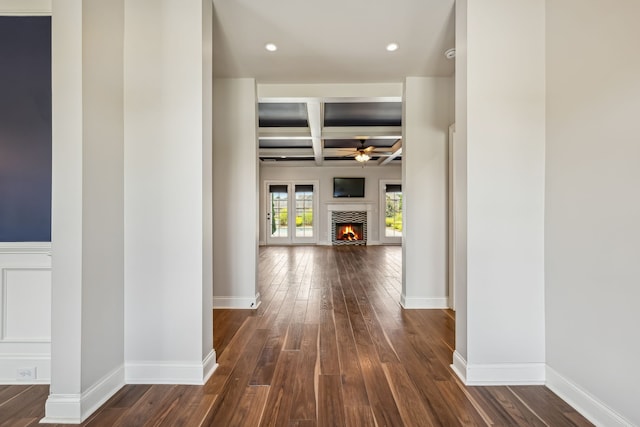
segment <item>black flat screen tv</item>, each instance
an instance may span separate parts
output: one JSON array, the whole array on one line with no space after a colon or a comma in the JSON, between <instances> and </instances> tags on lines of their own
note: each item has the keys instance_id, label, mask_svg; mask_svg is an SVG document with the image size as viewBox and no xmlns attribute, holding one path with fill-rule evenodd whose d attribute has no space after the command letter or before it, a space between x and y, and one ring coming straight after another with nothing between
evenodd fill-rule
<instances>
[{"instance_id":1,"label":"black flat screen tv","mask_svg":"<svg viewBox=\"0 0 640 427\"><path fill-rule=\"evenodd\" d=\"M333 198L363 198L365 195L365 178L337 178L337 177L333 179Z\"/></svg>"}]
</instances>

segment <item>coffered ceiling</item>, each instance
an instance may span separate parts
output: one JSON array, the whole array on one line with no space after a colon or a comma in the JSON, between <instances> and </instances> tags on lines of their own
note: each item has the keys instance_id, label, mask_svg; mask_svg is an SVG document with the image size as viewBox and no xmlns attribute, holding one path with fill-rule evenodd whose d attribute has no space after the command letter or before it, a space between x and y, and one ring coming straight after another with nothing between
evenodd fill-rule
<instances>
[{"instance_id":1,"label":"coffered ceiling","mask_svg":"<svg viewBox=\"0 0 640 427\"><path fill-rule=\"evenodd\" d=\"M303 102L260 102L259 107L259 156L262 161L271 162L312 161L319 166L329 162L347 161L355 163L355 156L361 152L369 156L371 162L380 166L401 160L402 148L401 131L402 105L400 101L366 102L344 99L328 102L317 98Z\"/></svg>"}]
</instances>

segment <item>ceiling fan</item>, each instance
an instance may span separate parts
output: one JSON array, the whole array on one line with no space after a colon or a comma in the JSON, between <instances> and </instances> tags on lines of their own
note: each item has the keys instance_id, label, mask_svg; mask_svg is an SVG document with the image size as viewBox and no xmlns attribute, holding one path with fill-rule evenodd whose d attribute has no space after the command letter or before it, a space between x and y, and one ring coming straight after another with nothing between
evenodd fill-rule
<instances>
[{"instance_id":1,"label":"ceiling fan","mask_svg":"<svg viewBox=\"0 0 640 427\"><path fill-rule=\"evenodd\" d=\"M342 151L347 151L347 154L343 155L343 157L354 157L355 160L364 165L367 161L371 159L372 155L375 153L376 156L383 156L391 154L386 147L384 152L377 151L377 147L371 145L365 148L365 142L368 138L364 137L355 138L359 141L360 145L354 152L353 148L349 148L339 149Z\"/></svg>"}]
</instances>

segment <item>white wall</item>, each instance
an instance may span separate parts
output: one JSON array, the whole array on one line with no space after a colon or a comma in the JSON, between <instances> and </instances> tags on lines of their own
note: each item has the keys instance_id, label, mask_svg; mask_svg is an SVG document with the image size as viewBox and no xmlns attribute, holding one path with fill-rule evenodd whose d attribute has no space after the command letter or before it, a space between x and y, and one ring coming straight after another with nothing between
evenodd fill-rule
<instances>
[{"instance_id":1,"label":"white wall","mask_svg":"<svg viewBox=\"0 0 640 427\"><path fill-rule=\"evenodd\" d=\"M215 201L213 209L213 236L214 240L213 255L214 264L213 269L213 291L214 307L247 308L256 308L259 303L259 296L257 290L258 228L258 180L257 103L255 79L215 79L213 89L214 96L213 115L214 130L213 137L213 197Z\"/></svg>"},{"instance_id":2,"label":"white wall","mask_svg":"<svg viewBox=\"0 0 640 427\"><path fill-rule=\"evenodd\" d=\"M265 200L265 181L318 181L318 206L319 210L314 216L317 222L318 244L331 245L328 235L331 219L329 218L327 204L346 203L369 203L373 205L373 223L369 225L369 233L368 238L373 245L380 242L380 224L378 220L380 213L379 203L380 195L379 184L380 180L401 180L401 165L391 165L379 167L373 165L364 167L358 166L324 166L320 167L310 166L272 165L264 162L260 167L260 242L264 245L265 239L266 215L269 209ZM333 177L365 177L365 197L357 200L333 199Z\"/></svg>"},{"instance_id":3,"label":"white wall","mask_svg":"<svg viewBox=\"0 0 640 427\"><path fill-rule=\"evenodd\" d=\"M124 303L123 288L123 105L122 100L123 78L122 70L124 11L122 1L105 3L97 1L71 2L55 1L53 5L52 32L53 124L52 256L52 354L50 395L46 405L46 422L77 422L82 420L124 384L123 307Z\"/></svg>"},{"instance_id":4,"label":"white wall","mask_svg":"<svg viewBox=\"0 0 640 427\"><path fill-rule=\"evenodd\" d=\"M210 77L203 74L210 66L210 47L202 38L211 30L203 28L203 22L210 18L211 8L204 0L144 0L125 3L125 261L125 338L126 382L131 383L203 383L216 365L209 332L213 316L204 294L210 295L211 258L204 255L210 252L210 197L205 196L211 174L209 156L211 152L211 120L206 114L211 104Z\"/></svg>"},{"instance_id":5,"label":"white wall","mask_svg":"<svg viewBox=\"0 0 640 427\"><path fill-rule=\"evenodd\" d=\"M82 301L82 390L86 389L117 368L122 369L124 358L124 228L123 205L124 201L123 170L124 155L123 84L124 0L106 2L94 1L83 1L83 35L82 46L83 74L83 192L82 196L83 228L82 240L83 256L82 280L83 284Z\"/></svg>"},{"instance_id":6,"label":"white wall","mask_svg":"<svg viewBox=\"0 0 640 427\"><path fill-rule=\"evenodd\" d=\"M639 279L640 201L637 188L640 181L640 120L640 57L638 53L640 3L632 0L601 1L589 0L548 0L547 5L547 117L546 254L546 308L547 384L599 425L640 425L640 407L638 403L640 344L638 329L640 314L637 306L640 295Z\"/></svg>"},{"instance_id":7,"label":"white wall","mask_svg":"<svg viewBox=\"0 0 640 427\"><path fill-rule=\"evenodd\" d=\"M544 239L545 57L545 4L535 0L513 2L506 0L467 0L466 20L466 124L463 117L456 118L460 139L466 133L467 161L467 317L458 321L455 328L467 337L466 361L459 352L454 355L455 366L469 384L504 383L544 383Z\"/></svg>"},{"instance_id":8,"label":"white wall","mask_svg":"<svg viewBox=\"0 0 640 427\"><path fill-rule=\"evenodd\" d=\"M405 231L403 239L403 280L402 305L406 308L448 308L448 288L447 284L448 212L447 186L448 178L448 130L451 123L450 110L454 95L452 91L451 78L434 78L406 77L404 88L403 119L403 227Z\"/></svg>"}]
</instances>

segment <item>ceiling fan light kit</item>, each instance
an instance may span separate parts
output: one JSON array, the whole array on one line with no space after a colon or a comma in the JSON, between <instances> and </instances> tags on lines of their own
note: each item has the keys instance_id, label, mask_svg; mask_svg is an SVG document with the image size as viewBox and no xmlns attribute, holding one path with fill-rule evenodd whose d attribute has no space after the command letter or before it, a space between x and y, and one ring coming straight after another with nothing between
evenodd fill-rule
<instances>
[{"instance_id":1,"label":"ceiling fan light kit","mask_svg":"<svg viewBox=\"0 0 640 427\"><path fill-rule=\"evenodd\" d=\"M363 151L359 151L357 155L355 156L355 160L359 162L364 164L366 162L370 159L370 157L367 153Z\"/></svg>"}]
</instances>

